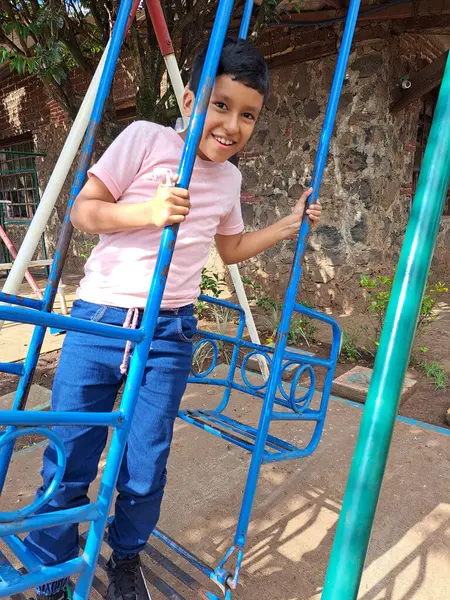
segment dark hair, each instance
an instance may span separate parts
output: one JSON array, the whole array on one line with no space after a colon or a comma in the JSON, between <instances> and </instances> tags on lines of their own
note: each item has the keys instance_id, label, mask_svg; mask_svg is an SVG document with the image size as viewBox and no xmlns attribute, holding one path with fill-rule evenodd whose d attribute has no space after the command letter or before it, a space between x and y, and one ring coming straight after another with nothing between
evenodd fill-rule
<instances>
[{"instance_id":1,"label":"dark hair","mask_svg":"<svg viewBox=\"0 0 450 600\"><path fill-rule=\"evenodd\" d=\"M230 37L226 37L224 43L220 59L216 76L227 75L231 76L234 81L238 81L249 87L258 91L266 99L269 89L269 72L268 67L262 54L256 47L246 40ZM206 55L207 48L204 48L196 57L193 64L189 84L190 89L196 94L197 92Z\"/></svg>"}]
</instances>

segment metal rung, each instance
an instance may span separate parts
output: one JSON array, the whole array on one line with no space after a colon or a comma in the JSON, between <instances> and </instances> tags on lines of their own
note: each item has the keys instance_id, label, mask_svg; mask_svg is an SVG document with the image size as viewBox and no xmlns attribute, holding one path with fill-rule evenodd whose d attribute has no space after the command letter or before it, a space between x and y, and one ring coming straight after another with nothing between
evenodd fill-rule
<instances>
[{"instance_id":1,"label":"metal rung","mask_svg":"<svg viewBox=\"0 0 450 600\"><path fill-rule=\"evenodd\" d=\"M247 450L253 452L254 447L257 434L257 430L222 414L213 411L199 410L194 411L190 410L180 411L178 416L183 420ZM269 459L276 455L290 454L299 450L297 447L279 438L268 435L266 441L266 449L264 453L264 460Z\"/></svg>"},{"instance_id":2,"label":"metal rung","mask_svg":"<svg viewBox=\"0 0 450 600\"><path fill-rule=\"evenodd\" d=\"M0 579L3 584L10 585L16 584L20 581L22 577L19 571L15 569L3 553L0 550Z\"/></svg>"},{"instance_id":3,"label":"metal rung","mask_svg":"<svg viewBox=\"0 0 450 600\"><path fill-rule=\"evenodd\" d=\"M11 550L24 566L27 572L35 572L41 570L42 564L35 556L25 545L19 537L15 535L12 535L3 537L3 542L6 543Z\"/></svg>"},{"instance_id":4,"label":"metal rung","mask_svg":"<svg viewBox=\"0 0 450 600\"><path fill-rule=\"evenodd\" d=\"M37 310L41 310L43 306L42 300L37 300L17 295L9 294L4 292L0 292L0 301L4 302L22 307L25 307Z\"/></svg>"},{"instance_id":5,"label":"metal rung","mask_svg":"<svg viewBox=\"0 0 450 600\"><path fill-rule=\"evenodd\" d=\"M207 599L211 597L199 582L168 558L165 556L155 548L149 544L146 544L145 551L149 556L151 560L164 569L177 579L185 586L196 593L202 598Z\"/></svg>"},{"instance_id":6,"label":"metal rung","mask_svg":"<svg viewBox=\"0 0 450 600\"><path fill-rule=\"evenodd\" d=\"M27 308L17 307L7 307L1 304L0 309L0 319L14 322L31 324L43 327L50 327L63 330L80 332L115 339L128 340L138 343L143 339L144 333L142 329L131 329L118 326L105 324L73 317L60 315L43 311L38 311Z\"/></svg>"},{"instance_id":7,"label":"metal rung","mask_svg":"<svg viewBox=\"0 0 450 600\"><path fill-rule=\"evenodd\" d=\"M20 376L23 374L24 370L24 364L22 363L8 363L0 362L0 372L17 375Z\"/></svg>"},{"instance_id":8,"label":"metal rung","mask_svg":"<svg viewBox=\"0 0 450 600\"><path fill-rule=\"evenodd\" d=\"M19 577L24 574L33 570L38 570L42 565L31 553L25 546L20 538L16 536L5 536L3 540L13 552L24 566L17 571ZM10 596L11 600L27 600L27 596L21 592L20 593L14 594ZM1 577L2 565L1 564L0 569L0 579L4 579ZM26 554L30 555L24 560L24 555ZM5 563L2 559L0 563ZM2 554L3 560L5 558Z\"/></svg>"}]
</instances>

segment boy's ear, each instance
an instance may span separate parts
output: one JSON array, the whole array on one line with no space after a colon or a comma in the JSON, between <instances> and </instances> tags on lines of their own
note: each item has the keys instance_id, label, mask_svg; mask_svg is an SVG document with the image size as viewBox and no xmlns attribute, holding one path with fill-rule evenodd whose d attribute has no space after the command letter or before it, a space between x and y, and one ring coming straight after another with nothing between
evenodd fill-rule
<instances>
[{"instance_id":1,"label":"boy's ear","mask_svg":"<svg viewBox=\"0 0 450 600\"><path fill-rule=\"evenodd\" d=\"M183 94L183 113L185 117L190 118L192 114L193 109L195 100L195 94L191 90L187 84Z\"/></svg>"}]
</instances>

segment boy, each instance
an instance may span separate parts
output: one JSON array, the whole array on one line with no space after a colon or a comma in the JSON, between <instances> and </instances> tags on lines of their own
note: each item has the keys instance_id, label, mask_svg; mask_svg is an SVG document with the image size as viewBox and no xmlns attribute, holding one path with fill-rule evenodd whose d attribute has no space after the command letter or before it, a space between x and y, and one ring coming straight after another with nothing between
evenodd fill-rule
<instances>
[{"instance_id":1,"label":"boy","mask_svg":"<svg viewBox=\"0 0 450 600\"><path fill-rule=\"evenodd\" d=\"M89 173L89 179L75 202L71 216L74 226L82 231L100 234L100 241L87 262L72 313L75 317L117 325L128 325L133 313L139 326L149 289L163 227L175 223L181 225L158 321L117 485L118 495L115 505L115 518L109 529L109 543L113 551L108 563L109 579L108 600L149 600L150 596L140 569L139 555L158 520L166 477L166 469L174 423L187 382L192 356L192 341L196 328L193 304L198 295L202 269L206 262L213 239L224 262L228 264L241 262L298 233L309 191L304 193L291 214L261 231L245 234L240 208L241 175L228 160L243 148L253 131L269 87L268 69L261 54L246 41L226 38L189 190L158 185L160 173L176 173L180 161L185 134L149 122L135 122L119 136ZM126 370L125 342L68 331L63 347L52 391L52 409L68 411L111 411ZM67 467L62 483L44 512L86 505L89 485L96 477L99 459L107 441L107 428L60 426L53 428L64 442L67 454ZM45 564L54 564L76 557L79 550L77 525L66 525L29 533L25 543ZM191 115L206 51L195 60L190 83L184 94L184 111L187 118ZM64 580L37 589L37 599L64 600L69 594ZM44 454L43 485L36 493L41 496L54 475L56 463L55 449L50 445ZM308 216L314 222L320 219L320 204L307 209Z\"/></svg>"}]
</instances>

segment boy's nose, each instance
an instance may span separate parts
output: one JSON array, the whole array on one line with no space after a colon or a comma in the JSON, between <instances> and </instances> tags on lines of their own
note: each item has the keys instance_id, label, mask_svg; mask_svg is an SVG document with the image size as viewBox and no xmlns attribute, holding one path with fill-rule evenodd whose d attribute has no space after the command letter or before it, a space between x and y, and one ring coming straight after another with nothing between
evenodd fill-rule
<instances>
[{"instance_id":1,"label":"boy's nose","mask_svg":"<svg viewBox=\"0 0 450 600\"><path fill-rule=\"evenodd\" d=\"M238 133L239 129L238 121L237 117L230 117L232 118L227 119L224 124L226 132L230 134Z\"/></svg>"}]
</instances>

